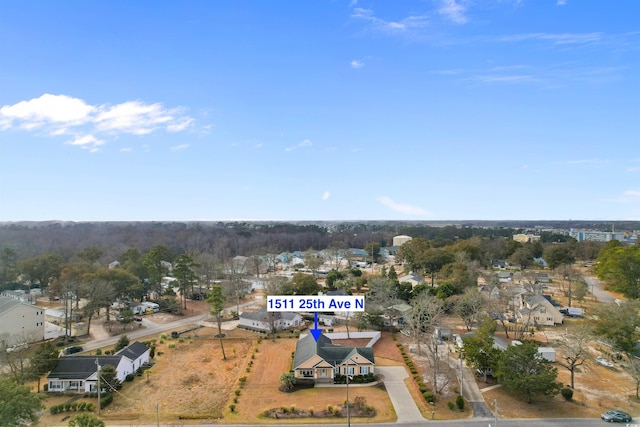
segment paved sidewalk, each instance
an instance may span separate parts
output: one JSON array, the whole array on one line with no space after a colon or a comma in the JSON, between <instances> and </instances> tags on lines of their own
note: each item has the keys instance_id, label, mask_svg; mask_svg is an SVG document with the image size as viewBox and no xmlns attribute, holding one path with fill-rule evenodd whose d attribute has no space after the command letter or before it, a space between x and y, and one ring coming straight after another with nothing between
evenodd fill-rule
<instances>
[{"instance_id":1,"label":"paved sidewalk","mask_svg":"<svg viewBox=\"0 0 640 427\"><path fill-rule=\"evenodd\" d=\"M401 366L376 366L376 373L383 376L385 386L398 418L396 423L407 423L424 422L425 420L414 401L403 380L408 377L408 375L405 368Z\"/></svg>"}]
</instances>

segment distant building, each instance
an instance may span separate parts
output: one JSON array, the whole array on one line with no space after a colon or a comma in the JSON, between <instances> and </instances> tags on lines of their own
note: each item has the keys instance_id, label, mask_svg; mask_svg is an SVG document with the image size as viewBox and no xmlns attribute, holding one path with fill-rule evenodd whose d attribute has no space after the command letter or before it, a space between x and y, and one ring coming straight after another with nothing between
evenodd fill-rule
<instances>
[{"instance_id":1,"label":"distant building","mask_svg":"<svg viewBox=\"0 0 640 427\"><path fill-rule=\"evenodd\" d=\"M413 239L412 238L412 237L405 235L399 235L393 237L393 246L400 246L405 243Z\"/></svg>"},{"instance_id":2,"label":"distant building","mask_svg":"<svg viewBox=\"0 0 640 427\"><path fill-rule=\"evenodd\" d=\"M532 234L516 234L512 236L513 240L522 243L533 242L540 241L541 236Z\"/></svg>"},{"instance_id":3,"label":"distant building","mask_svg":"<svg viewBox=\"0 0 640 427\"><path fill-rule=\"evenodd\" d=\"M608 231L579 230L575 230L571 229L569 232L569 236L575 239L580 242L583 241L588 241L607 242L613 240L617 240L623 242L625 241L625 234L620 232Z\"/></svg>"}]
</instances>

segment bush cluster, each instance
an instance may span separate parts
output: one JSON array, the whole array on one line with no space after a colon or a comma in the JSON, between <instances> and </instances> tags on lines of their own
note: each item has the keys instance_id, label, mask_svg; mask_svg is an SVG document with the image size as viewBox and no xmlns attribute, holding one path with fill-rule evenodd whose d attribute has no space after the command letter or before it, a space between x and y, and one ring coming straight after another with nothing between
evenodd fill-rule
<instances>
[{"instance_id":1,"label":"bush cluster","mask_svg":"<svg viewBox=\"0 0 640 427\"><path fill-rule=\"evenodd\" d=\"M101 408L104 408L111 404L113 400L113 395L110 393L109 393L100 398L100 402Z\"/></svg>"},{"instance_id":2,"label":"bush cluster","mask_svg":"<svg viewBox=\"0 0 640 427\"><path fill-rule=\"evenodd\" d=\"M561 390L561 394L566 401L571 401L573 396L573 390L570 388L566 387L562 389Z\"/></svg>"},{"instance_id":3,"label":"bush cluster","mask_svg":"<svg viewBox=\"0 0 640 427\"><path fill-rule=\"evenodd\" d=\"M456 405L460 411L463 411L464 409L465 404L464 399L461 394L456 397Z\"/></svg>"},{"instance_id":4,"label":"bush cluster","mask_svg":"<svg viewBox=\"0 0 640 427\"><path fill-rule=\"evenodd\" d=\"M61 404L52 406L49 410L50 414L54 415L58 413L67 412L80 412L87 411L92 412L95 408L94 404L89 402L68 402Z\"/></svg>"}]
</instances>

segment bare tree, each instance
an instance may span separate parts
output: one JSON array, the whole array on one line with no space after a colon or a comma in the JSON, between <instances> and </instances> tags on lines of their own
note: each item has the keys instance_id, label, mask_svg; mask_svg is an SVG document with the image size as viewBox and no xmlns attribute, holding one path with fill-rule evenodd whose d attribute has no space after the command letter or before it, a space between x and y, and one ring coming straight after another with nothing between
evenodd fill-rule
<instances>
[{"instance_id":1,"label":"bare tree","mask_svg":"<svg viewBox=\"0 0 640 427\"><path fill-rule=\"evenodd\" d=\"M341 266L341 252L342 252L340 248L333 246L335 247L330 247L325 250L327 256L327 260L330 266L335 270L339 270Z\"/></svg>"},{"instance_id":2,"label":"bare tree","mask_svg":"<svg viewBox=\"0 0 640 427\"><path fill-rule=\"evenodd\" d=\"M587 360L590 359L589 345L592 338L592 333L586 326L582 325L575 329L572 333L565 334L561 336L559 346L561 349L563 362L561 363L570 371L570 380L571 388L574 388L574 379L576 370Z\"/></svg>"},{"instance_id":3,"label":"bare tree","mask_svg":"<svg viewBox=\"0 0 640 427\"><path fill-rule=\"evenodd\" d=\"M200 285L204 284L207 291L210 290L214 280L223 278L222 265L212 253L200 253L194 257L197 266L195 270L199 278L198 282ZM201 287L199 292L202 292Z\"/></svg>"},{"instance_id":4,"label":"bare tree","mask_svg":"<svg viewBox=\"0 0 640 427\"><path fill-rule=\"evenodd\" d=\"M471 288L466 291L457 301L455 309L457 314L461 317L467 330L471 330L474 324L479 320L487 305L485 297L477 289Z\"/></svg>"},{"instance_id":5,"label":"bare tree","mask_svg":"<svg viewBox=\"0 0 640 427\"><path fill-rule=\"evenodd\" d=\"M369 292L367 295L365 310L368 312L380 310L389 320L389 329L393 334L393 326L394 320L397 316L397 311L395 306L404 302L398 297L398 295L394 280L376 277L369 282ZM371 310L367 309L369 306Z\"/></svg>"},{"instance_id":6,"label":"bare tree","mask_svg":"<svg viewBox=\"0 0 640 427\"><path fill-rule=\"evenodd\" d=\"M435 333L435 328L444 315L444 310L442 300L423 292L410 301L412 307L408 322L408 328L417 345L418 353L421 354L421 343L425 344L432 369L432 382L434 391L439 393L438 384L438 377L440 370L439 338Z\"/></svg>"},{"instance_id":7,"label":"bare tree","mask_svg":"<svg viewBox=\"0 0 640 427\"><path fill-rule=\"evenodd\" d=\"M541 295L544 290L544 284L538 281L538 273L536 272L528 270L521 272L521 278L520 283L530 292L537 295Z\"/></svg>"},{"instance_id":8,"label":"bare tree","mask_svg":"<svg viewBox=\"0 0 640 427\"><path fill-rule=\"evenodd\" d=\"M271 247L266 250L268 251L264 257L266 262L268 266L268 270L274 272L276 271L279 260L279 253L278 255L277 250L275 247Z\"/></svg>"},{"instance_id":9,"label":"bare tree","mask_svg":"<svg viewBox=\"0 0 640 427\"><path fill-rule=\"evenodd\" d=\"M514 311L513 300L514 297L509 288L502 288L497 285L490 290L490 296L487 300L486 310L492 318L499 322L505 332L506 338L509 338L509 324L507 316L512 315L511 316L515 315Z\"/></svg>"},{"instance_id":10,"label":"bare tree","mask_svg":"<svg viewBox=\"0 0 640 427\"><path fill-rule=\"evenodd\" d=\"M311 270L315 278L317 276L317 272L320 267L324 261L321 255L312 248L310 248L305 251L304 257L305 267Z\"/></svg>"},{"instance_id":11,"label":"bare tree","mask_svg":"<svg viewBox=\"0 0 640 427\"><path fill-rule=\"evenodd\" d=\"M414 339L417 345L418 353L421 354L421 343L427 342L433 334L435 327L444 315L444 310L442 300L428 294L428 292L422 292L415 297L410 301L411 311L407 321L407 328L410 334Z\"/></svg>"},{"instance_id":12,"label":"bare tree","mask_svg":"<svg viewBox=\"0 0 640 427\"><path fill-rule=\"evenodd\" d=\"M4 361L8 372L16 383L22 385L29 379L30 372L29 355L30 352L26 343L30 341L28 337L18 335L14 335L6 339L1 340L10 343L14 343L14 346L6 349L2 348L0 351L0 361Z\"/></svg>"},{"instance_id":13,"label":"bare tree","mask_svg":"<svg viewBox=\"0 0 640 427\"><path fill-rule=\"evenodd\" d=\"M580 272L576 268L571 265L563 264L557 268L558 274L562 277L561 284L561 289L563 293L568 299L568 307L572 307L572 299L580 281L582 281L582 276Z\"/></svg>"},{"instance_id":14,"label":"bare tree","mask_svg":"<svg viewBox=\"0 0 640 427\"><path fill-rule=\"evenodd\" d=\"M265 263L263 256L257 253L255 253L248 257L247 262L247 270L255 274L256 279L260 277L261 269Z\"/></svg>"}]
</instances>

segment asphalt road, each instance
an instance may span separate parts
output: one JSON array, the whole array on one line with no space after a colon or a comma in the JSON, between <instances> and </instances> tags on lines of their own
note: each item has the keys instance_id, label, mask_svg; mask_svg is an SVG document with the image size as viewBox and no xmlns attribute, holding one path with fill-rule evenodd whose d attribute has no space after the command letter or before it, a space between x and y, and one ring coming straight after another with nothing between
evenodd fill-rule
<instances>
[{"instance_id":1,"label":"asphalt road","mask_svg":"<svg viewBox=\"0 0 640 427\"><path fill-rule=\"evenodd\" d=\"M210 317L210 314L206 313L197 316L187 317L171 322L162 324L158 324L148 321L143 321L145 328L141 328L126 332L127 337L132 341L136 339L182 327L195 324ZM89 341L82 344L84 352L95 350L106 346L113 345L117 342L120 337L120 335L112 337ZM113 327L119 327L118 325Z\"/></svg>"},{"instance_id":2,"label":"asphalt road","mask_svg":"<svg viewBox=\"0 0 640 427\"><path fill-rule=\"evenodd\" d=\"M591 277L585 276L584 279L589 288L597 299L599 301L602 303L607 304L613 303L615 299L611 294L603 289L603 285L601 281L595 277Z\"/></svg>"},{"instance_id":3,"label":"asphalt road","mask_svg":"<svg viewBox=\"0 0 640 427\"><path fill-rule=\"evenodd\" d=\"M425 426L444 427L460 426L469 427L567 427L590 427L610 425L599 419L526 419L522 420L500 419L496 420L492 418L481 419L475 418L474 419L441 421L437 420L430 420L410 422L363 424L360 423L354 424L369 427L388 427L392 425L411 427ZM201 427L238 427L238 425L212 424L197 424ZM287 424L287 427L299 427L324 426L328 424ZM132 427L157 427L158 423L149 425L132 425ZM621 425L631 427L640 427L640 424L629 423ZM261 427L260 423L253 425L242 425L242 427ZM330 425L335 426L346 425L346 422L342 424L337 424L331 423ZM174 427L174 425L167 425L159 424L163 427ZM123 427L121 426L112 426L115 427Z\"/></svg>"}]
</instances>

